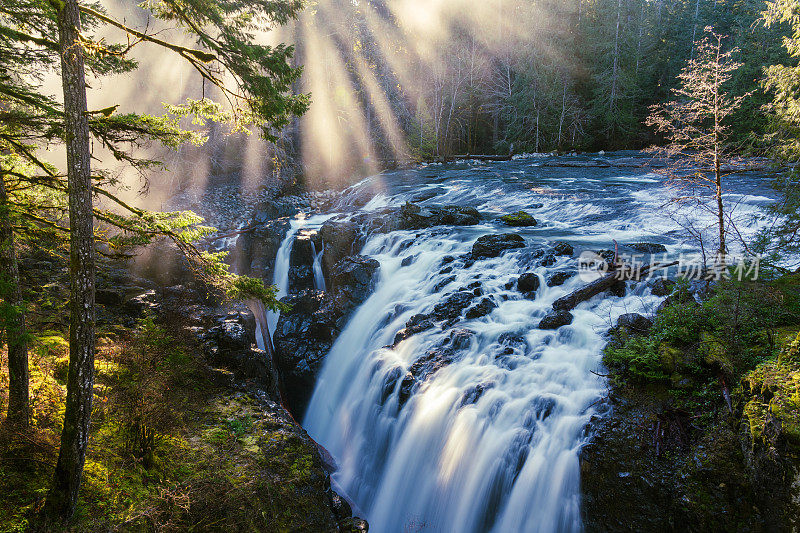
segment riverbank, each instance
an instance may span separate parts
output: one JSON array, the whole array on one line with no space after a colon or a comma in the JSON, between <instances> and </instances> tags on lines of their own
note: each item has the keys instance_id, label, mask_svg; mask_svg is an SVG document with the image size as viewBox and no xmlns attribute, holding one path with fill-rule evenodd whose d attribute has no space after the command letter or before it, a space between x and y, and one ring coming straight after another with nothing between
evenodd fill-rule
<instances>
[{"instance_id":1,"label":"riverbank","mask_svg":"<svg viewBox=\"0 0 800 533\"><path fill-rule=\"evenodd\" d=\"M800 378L800 363L797 358L800 323L800 274L789 274L754 282L725 282L692 295L683 284L677 287L646 332L619 326L613 331L603 359L609 370L611 414L596 423L591 441L582 451L583 518L587 531L668 530L716 531L787 531L798 524L798 473L800 469L797 383Z\"/></svg>"},{"instance_id":2,"label":"riverbank","mask_svg":"<svg viewBox=\"0 0 800 533\"><path fill-rule=\"evenodd\" d=\"M189 277L181 285L165 286L134 275L125 268L103 263L98 278L98 343L93 417L83 483L76 514L69 528L75 531L184 531L192 528L204 530L323 531L366 531L366 523L351 517L350 505L331 489L329 475L333 468L315 444L279 403L276 372L263 352L255 348L255 319L247 308L214 301ZM66 323L39 322L40 310L65 307L67 294L66 258L56 252L21 257L27 298L30 303L32 428L20 432L0 421L0 532L41 529L39 512L53 476L64 406L68 351ZM5 412L7 364L4 355L0 371L0 408Z\"/></svg>"}]
</instances>

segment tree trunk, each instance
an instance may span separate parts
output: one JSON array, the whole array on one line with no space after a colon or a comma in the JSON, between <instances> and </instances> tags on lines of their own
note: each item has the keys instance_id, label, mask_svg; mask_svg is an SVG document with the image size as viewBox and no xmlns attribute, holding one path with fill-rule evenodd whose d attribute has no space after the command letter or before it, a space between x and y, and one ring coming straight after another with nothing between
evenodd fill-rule
<instances>
[{"instance_id":1,"label":"tree trunk","mask_svg":"<svg viewBox=\"0 0 800 533\"><path fill-rule=\"evenodd\" d=\"M70 245L70 356L65 415L59 455L54 476L54 484L48 499L48 511L63 519L68 519L74 512L81 480L87 446L93 395L95 338L95 308L94 249L90 159L90 148L83 53L79 43L80 21L79 7L76 0L50 0L58 13L59 44L64 98L68 182L69 186Z\"/></svg>"},{"instance_id":2,"label":"tree trunk","mask_svg":"<svg viewBox=\"0 0 800 533\"><path fill-rule=\"evenodd\" d=\"M613 56L612 79L612 85L610 93L609 106L609 110L612 114L614 111L617 92L617 85L619 66L619 38L621 17L622 5L622 0L618 0L618 5Z\"/></svg>"},{"instance_id":3,"label":"tree trunk","mask_svg":"<svg viewBox=\"0 0 800 533\"><path fill-rule=\"evenodd\" d=\"M8 347L9 401L7 416L8 422L20 428L28 427L30 419L28 349L24 307L22 296L12 223L4 177L0 174L0 272L4 279L0 294L6 305L8 314L5 319L6 342Z\"/></svg>"}]
</instances>

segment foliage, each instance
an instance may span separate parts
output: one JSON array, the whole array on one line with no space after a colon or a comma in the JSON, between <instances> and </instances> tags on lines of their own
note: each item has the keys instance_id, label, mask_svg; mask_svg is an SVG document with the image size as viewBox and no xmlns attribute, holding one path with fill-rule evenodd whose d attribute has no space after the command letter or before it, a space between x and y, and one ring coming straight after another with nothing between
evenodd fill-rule
<instances>
[{"instance_id":1,"label":"foliage","mask_svg":"<svg viewBox=\"0 0 800 533\"><path fill-rule=\"evenodd\" d=\"M795 274L764 282L747 282L729 281L719 284L701 305L690 299L670 305L657 315L652 330L645 336L629 335L625 332L617 332L616 340L606 348L603 362L621 378L640 383L660 382L673 384L684 377L693 376L701 382L713 379L720 373L732 382L776 352L775 331L784 325L800 323L800 296L797 291L798 278Z\"/></svg>"}]
</instances>

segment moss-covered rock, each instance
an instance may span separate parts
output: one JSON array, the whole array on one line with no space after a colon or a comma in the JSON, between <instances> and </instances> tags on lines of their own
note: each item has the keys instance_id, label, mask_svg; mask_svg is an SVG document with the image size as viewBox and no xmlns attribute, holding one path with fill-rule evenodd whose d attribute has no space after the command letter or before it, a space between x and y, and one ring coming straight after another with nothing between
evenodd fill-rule
<instances>
[{"instance_id":1,"label":"moss-covered rock","mask_svg":"<svg viewBox=\"0 0 800 533\"><path fill-rule=\"evenodd\" d=\"M518 212L501 216L500 220L509 226L515 227L536 226L537 222L534 217L525 211L518 211Z\"/></svg>"}]
</instances>

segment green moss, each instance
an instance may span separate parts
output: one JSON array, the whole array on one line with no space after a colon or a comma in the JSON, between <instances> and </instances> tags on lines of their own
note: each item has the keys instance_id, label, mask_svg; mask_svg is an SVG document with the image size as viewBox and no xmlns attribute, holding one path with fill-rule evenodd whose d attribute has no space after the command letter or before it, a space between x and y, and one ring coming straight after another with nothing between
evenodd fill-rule
<instances>
[{"instance_id":1,"label":"green moss","mask_svg":"<svg viewBox=\"0 0 800 533\"><path fill-rule=\"evenodd\" d=\"M537 225L537 222L533 216L524 211L519 211L512 214L507 214L500 217L501 221L508 225L517 227L522 226L533 226Z\"/></svg>"}]
</instances>

